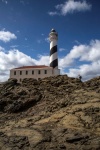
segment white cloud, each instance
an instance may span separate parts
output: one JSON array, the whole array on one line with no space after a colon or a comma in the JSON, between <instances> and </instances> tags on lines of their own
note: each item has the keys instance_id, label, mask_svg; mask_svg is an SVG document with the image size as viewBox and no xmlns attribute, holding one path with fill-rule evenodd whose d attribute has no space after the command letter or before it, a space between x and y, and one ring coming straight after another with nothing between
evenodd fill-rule
<instances>
[{"instance_id":1,"label":"white cloud","mask_svg":"<svg viewBox=\"0 0 100 150\"><path fill-rule=\"evenodd\" d=\"M17 39L17 38L14 33L12 33L8 31L3 30L1 31L0 32L0 40L4 42L8 42L13 39Z\"/></svg>"},{"instance_id":2,"label":"white cloud","mask_svg":"<svg viewBox=\"0 0 100 150\"><path fill-rule=\"evenodd\" d=\"M3 81L5 81L8 77L9 79L9 70L12 68L19 67L17 66L29 65L36 64L34 63L34 59L33 59L29 56L28 56L17 50L12 50L8 51L8 53L6 53L6 52L1 50L0 53L0 82Z\"/></svg>"},{"instance_id":3,"label":"white cloud","mask_svg":"<svg viewBox=\"0 0 100 150\"><path fill-rule=\"evenodd\" d=\"M48 37L44 39L46 40L45 41L49 43L50 41Z\"/></svg>"},{"instance_id":4,"label":"white cloud","mask_svg":"<svg viewBox=\"0 0 100 150\"><path fill-rule=\"evenodd\" d=\"M13 45L9 47L14 48L15 48L19 46L20 45Z\"/></svg>"},{"instance_id":5,"label":"white cloud","mask_svg":"<svg viewBox=\"0 0 100 150\"><path fill-rule=\"evenodd\" d=\"M77 77L79 73L80 74L81 74L83 78L83 80L87 80L94 77L99 76L100 76L100 70L97 68L100 68L100 61L95 61L97 62L93 62L89 64L85 64L81 65L76 69L75 68L69 69L68 75L73 77Z\"/></svg>"},{"instance_id":6,"label":"white cloud","mask_svg":"<svg viewBox=\"0 0 100 150\"><path fill-rule=\"evenodd\" d=\"M51 16L57 15L61 15L59 13L55 11L56 12L49 12L47 13Z\"/></svg>"},{"instance_id":7,"label":"white cloud","mask_svg":"<svg viewBox=\"0 0 100 150\"><path fill-rule=\"evenodd\" d=\"M59 67L61 70L61 74L63 74L67 73L69 75L67 76L77 77L79 73L80 74L81 74L83 78L83 80L86 80L92 78L96 76L100 76L100 40L91 40L89 45L84 44L84 45L81 44L73 47L68 54L64 57L63 58L59 58ZM39 55L37 59L34 59L30 57L16 49L10 50L7 53L6 50L2 47L0 47L0 82L6 80L8 77L9 79L9 70L16 67L28 65L49 65L49 56L45 55Z\"/></svg>"},{"instance_id":8,"label":"white cloud","mask_svg":"<svg viewBox=\"0 0 100 150\"><path fill-rule=\"evenodd\" d=\"M13 67L16 67L22 65L27 64L27 60L29 65L29 62L31 65L32 61L32 58L28 56L17 50L9 50L11 51L7 51L9 52L7 53L3 51L0 51L0 69L3 71L7 70Z\"/></svg>"},{"instance_id":9,"label":"white cloud","mask_svg":"<svg viewBox=\"0 0 100 150\"><path fill-rule=\"evenodd\" d=\"M25 38L25 42L26 41L29 39Z\"/></svg>"},{"instance_id":10,"label":"white cloud","mask_svg":"<svg viewBox=\"0 0 100 150\"><path fill-rule=\"evenodd\" d=\"M63 15L64 16L69 13L78 12L82 12L87 11L91 9L92 5L87 3L86 1L81 1L83 2L79 1L69 0L67 1L63 4L59 4L55 6L56 10L57 11L47 13L52 16L57 15Z\"/></svg>"},{"instance_id":11,"label":"white cloud","mask_svg":"<svg viewBox=\"0 0 100 150\"><path fill-rule=\"evenodd\" d=\"M43 55L38 55L38 60L36 60L34 61L36 65L49 65L49 56Z\"/></svg>"},{"instance_id":12,"label":"white cloud","mask_svg":"<svg viewBox=\"0 0 100 150\"><path fill-rule=\"evenodd\" d=\"M2 73L0 70L0 83L8 80L9 72L8 70L6 74L6 72Z\"/></svg>"},{"instance_id":13,"label":"white cloud","mask_svg":"<svg viewBox=\"0 0 100 150\"><path fill-rule=\"evenodd\" d=\"M3 3L8 4L8 1L6 0L2 0L2 2L5 2Z\"/></svg>"},{"instance_id":14,"label":"white cloud","mask_svg":"<svg viewBox=\"0 0 100 150\"><path fill-rule=\"evenodd\" d=\"M63 48L59 48L60 53L61 52L67 50Z\"/></svg>"},{"instance_id":15,"label":"white cloud","mask_svg":"<svg viewBox=\"0 0 100 150\"><path fill-rule=\"evenodd\" d=\"M4 51L4 48L0 46L0 51Z\"/></svg>"},{"instance_id":16,"label":"white cloud","mask_svg":"<svg viewBox=\"0 0 100 150\"><path fill-rule=\"evenodd\" d=\"M9 70L13 68L20 67L18 66L33 65L48 65L49 63L49 56L43 56L39 55L38 60L34 59L29 56L28 56L25 54L16 49L10 50L7 52L5 52L5 49L1 47L0 48L0 82L3 81L7 80L9 77Z\"/></svg>"},{"instance_id":17,"label":"white cloud","mask_svg":"<svg viewBox=\"0 0 100 150\"><path fill-rule=\"evenodd\" d=\"M92 61L96 61L100 59L100 40L98 40L92 41L94 40L91 41L89 46L86 46L87 50L88 48L88 54L87 52L82 56L80 58L81 61L87 61L85 60Z\"/></svg>"},{"instance_id":18,"label":"white cloud","mask_svg":"<svg viewBox=\"0 0 100 150\"><path fill-rule=\"evenodd\" d=\"M76 43L78 45L82 44L77 40L76 40L72 43Z\"/></svg>"},{"instance_id":19,"label":"white cloud","mask_svg":"<svg viewBox=\"0 0 100 150\"><path fill-rule=\"evenodd\" d=\"M6 29L7 28L3 28L2 31L5 31Z\"/></svg>"},{"instance_id":20,"label":"white cloud","mask_svg":"<svg viewBox=\"0 0 100 150\"><path fill-rule=\"evenodd\" d=\"M20 33L20 31L18 30L15 32Z\"/></svg>"},{"instance_id":21,"label":"white cloud","mask_svg":"<svg viewBox=\"0 0 100 150\"><path fill-rule=\"evenodd\" d=\"M42 38L37 40L37 43L40 44L45 42L49 43L50 42L48 37L46 38Z\"/></svg>"},{"instance_id":22,"label":"white cloud","mask_svg":"<svg viewBox=\"0 0 100 150\"><path fill-rule=\"evenodd\" d=\"M42 43L42 41L43 40L39 39L37 41L38 44Z\"/></svg>"},{"instance_id":23,"label":"white cloud","mask_svg":"<svg viewBox=\"0 0 100 150\"><path fill-rule=\"evenodd\" d=\"M89 45L84 45L74 46L70 52L69 54L68 54L63 58L59 60L59 62L60 68L61 68L65 69L70 67L69 71L67 71L67 74L70 76L76 77L79 73L80 74L83 76L83 79L88 79L98 75L100 75L100 70L97 68L100 68L100 40L94 40L94 41L92 40Z\"/></svg>"}]
</instances>

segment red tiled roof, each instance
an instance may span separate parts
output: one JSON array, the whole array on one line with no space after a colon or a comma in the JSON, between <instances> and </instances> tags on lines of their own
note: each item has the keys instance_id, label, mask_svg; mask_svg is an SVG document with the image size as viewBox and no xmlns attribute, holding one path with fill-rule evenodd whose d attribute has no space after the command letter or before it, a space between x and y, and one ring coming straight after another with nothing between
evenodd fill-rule
<instances>
[{"instance_id":1,"label":"red tiled roof","mask_svg":"<svg viewBox=\"0 0 100 150\"><path fill-rule=\"evenodd\" d=\"M40 65L36 66L24 66L16 68L13 69L27 69L34 68L32 69L37 68L45 68L50 66L47 66L43 65ZM52 67L50 67L50 68L51 68Z\"/></svg>"}]
</instances>

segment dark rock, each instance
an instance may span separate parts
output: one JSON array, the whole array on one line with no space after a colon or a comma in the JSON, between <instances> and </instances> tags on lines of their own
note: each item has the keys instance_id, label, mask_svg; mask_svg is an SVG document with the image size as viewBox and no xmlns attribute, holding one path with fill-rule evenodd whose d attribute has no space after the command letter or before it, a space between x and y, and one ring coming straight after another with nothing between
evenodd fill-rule
<instances>
[{"instance_id":1,"label":"dark rock","mask_svg":"<svg viewBox=\"0 0 100 150\"><path fill-rule=\"evenodd\" d=\"M9 78L11 79L8 79L8 81L13 83L16 84L17 83L17 79L13 78Z\"/></svg>"},{"instance_id":2,"label":"dark rock","mask_svg":"<svg viewBox=\"0 0 100 150\"><path fill-rule=\"evenodd\" d=\"M22 149L24 150L24 149L29 147L30 145L27 137L23 136L22 137L20 136L9 136L11 137L5 136L6 137L2 139L2 142L5 146L4 145L5 149L4 147L5 150L8 149L6 150L11 149L19 149L17 150Z\"/></svg>"},{"instance_id":3,"label":"dark rock","mask_svg":"<svg viewBox=\"0 0 100 150\"><path fill-rule=\"evenodd\" d=\"M0 100L0 111L4 111L4 107L5 107L7 102L3 100Z\"/></svg>"},{"instance_id":4,"label":"dark rock","mask_svg":"<svg viewBox=\"0 0 100 150\"><path fill-rule=\"evenodd\" d=\"M86 150L100 150L100 135L99 131L100 125L100 105L99 107L100 99L100 92L99 94L100 86L100 77L95 78L85 82L83 82L76 78L71 78L66 75L58 75L60 76L50 77L38 80L32 79L24 79L21 84L17 83L17 79L10 79L6 82L0 85L0 150L20 150L18 149L26 150L61 150L65 149L72 150L79 150L77 149Z\"/></svg>"},{"instance_id":5,"label":"dark rock","mask_svg":"<svg viewBox=\"0 0 100 150\"><path fill-rule=\"evenodd\" d=\"M71 136L67 138L66 137L66 142L72 143L77 142L83 139L88 138L88 136L84 137L85 136L75 135L77 136L73 135L75 136Z\"/></svg>"},{"instance_id":6,"label":"dark rock","mask_svg":"<svg viewBox=\"0 0 100 150\"><path fill-rule=\"evenodd\" d=\"M6 106L5 109L6 112L13 113L20 111L23 106L23 103L20 101L14 101L13 103Z\"/></svg>"}]
</instances>

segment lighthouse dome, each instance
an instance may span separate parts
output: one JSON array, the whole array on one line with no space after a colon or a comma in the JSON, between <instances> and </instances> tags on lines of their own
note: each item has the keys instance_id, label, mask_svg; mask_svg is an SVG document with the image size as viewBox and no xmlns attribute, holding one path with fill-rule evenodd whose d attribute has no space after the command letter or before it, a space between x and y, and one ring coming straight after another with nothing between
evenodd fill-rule
<instances>
[{"instance_id":1,"label":"lighthouse dome","mask_svg":"<svg viewBox=\"0 0 100 150\"><path fill-rule=\"evenodd\" d=\"M52 29L51 32L56 32L55 29Z\"/></svg>"}]
</instances>

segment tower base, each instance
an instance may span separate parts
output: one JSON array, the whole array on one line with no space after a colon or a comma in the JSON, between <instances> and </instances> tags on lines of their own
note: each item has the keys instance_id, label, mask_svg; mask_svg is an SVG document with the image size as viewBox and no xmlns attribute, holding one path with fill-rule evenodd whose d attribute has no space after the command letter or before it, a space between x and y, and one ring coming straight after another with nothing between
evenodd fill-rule
<instances>
[{"instance_id":1,"label":"tower base","mask_svg":"<svg viewBox=\"0 0 100 150\"><path fill-rule=\"evenodd\" d=\"M60 75L60 69L53 69L54 76L55 75Z\"/></svg>"}]
</instances>

